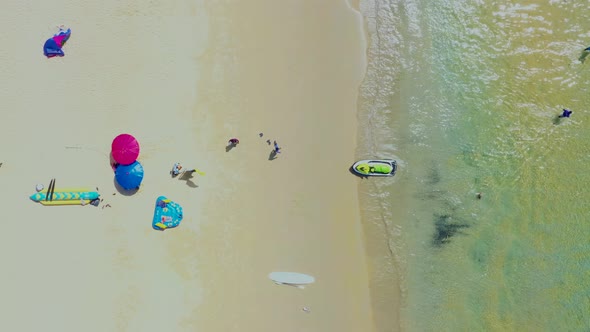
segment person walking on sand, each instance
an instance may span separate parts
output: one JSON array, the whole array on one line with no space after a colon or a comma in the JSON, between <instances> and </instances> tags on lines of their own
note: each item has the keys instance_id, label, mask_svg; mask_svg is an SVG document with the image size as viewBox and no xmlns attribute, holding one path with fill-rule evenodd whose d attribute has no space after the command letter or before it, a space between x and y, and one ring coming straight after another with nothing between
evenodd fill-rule
<instances>
[{"instance_id":1,"label":"person walking on sand","mask_svg":"<svg viewBox=\"0 0 590 332\"><path fill-rule=\"evenodd\" d=\"M238 145L236 144L239 144L239 140L236 138L232 138L227 142L234 147Z\"/></svg>"},{"instance_id":2,"label":"person walking on sand","mask_svg":"<svg viewBox=\"0 0 590 332\"><path fill-rule=\"evenodd\" d=\"M274 144L274 152L276 153L280 153L281 151L280 152L281 148L278 145L275 139Z\"/></svg>"}]
</instances>

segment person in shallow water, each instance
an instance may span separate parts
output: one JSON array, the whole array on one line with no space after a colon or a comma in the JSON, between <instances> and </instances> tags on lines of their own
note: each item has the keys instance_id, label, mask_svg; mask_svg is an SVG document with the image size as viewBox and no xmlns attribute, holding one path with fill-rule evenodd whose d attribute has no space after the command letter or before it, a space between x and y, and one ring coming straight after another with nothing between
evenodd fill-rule
<instances>
[{"instance_id":1,"label":"person in shallow water","mask_svg":"<svg viewBox=\"0 0 590 332\"><path fill-rule=\"evenodd\" d=\"M561 115L560 114L560 118L569 118L573 112L567 109L563 109L563 111Z\"/></svg>"}]
</instances>

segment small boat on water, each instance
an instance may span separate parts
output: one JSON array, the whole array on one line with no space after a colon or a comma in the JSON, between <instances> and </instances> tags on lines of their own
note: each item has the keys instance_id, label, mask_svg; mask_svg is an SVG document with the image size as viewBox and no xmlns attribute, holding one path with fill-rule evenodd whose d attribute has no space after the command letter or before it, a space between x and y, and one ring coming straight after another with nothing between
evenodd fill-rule
<instances>
[{"instance_id":1,"label":"small boat on water","mask_svg":"<svg viewBox=\"0 0 590 332\"><path fill-rule=\"evenodd\" d=\"M395 160L363 160L353 163L352 170L357 174L364 177L373 176L392 176L395 174L397 166Z\"/></svg>"}]
</instances>

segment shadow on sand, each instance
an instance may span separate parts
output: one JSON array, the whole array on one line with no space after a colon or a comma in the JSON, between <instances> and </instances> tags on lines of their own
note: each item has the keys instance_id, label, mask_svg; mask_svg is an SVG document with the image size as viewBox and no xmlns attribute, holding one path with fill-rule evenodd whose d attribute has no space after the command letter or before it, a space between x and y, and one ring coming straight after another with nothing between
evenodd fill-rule
<instances>
[{"instance_id":1,"label":"shadow on sand","mask_svg":"<svg viewBox=\"0 0 590 332\"><path fill-rule=\"evenodd\" d=\"M131 196L138 192L139 188L128 190L127 190L120 186L116 180L115 176L113 179L113 180L115 187L118 193L125 196Z\"/></svg>"},{"instance_id":2,"label":"shadow on sand","mask_svg":"<svg viewBox=\"0 0 590 332\"><path fill-rule=\"evenodd\" d=\"M232 143L228 144L225 148L226 153L227 152L231 151L235 146L236 148L236 145L234 144L230 144Z\"/></svg>"},{"instance_id":3,"label":"shadow on sand","mask_svg":"<svg viewBox=\"0 0 590 332\"><path fill-rule=\"evenodd\" d=\"M277 153L274 149L270 152L268 160L272 161L273 160L277 158Z\"/></svg>"},{"instance_id":4,"label":"shadow on sand","mask_svg":"<svg viewBox=\"0 0 590 332\"><path fill-rule=\"evenodd\" d=\"M118 165L118 164L114 159L111 152L110 154L109 152L109 162L110 166L113 170L113 172L115 172L116 168Z\"/></svg>"},{"instance_id":5,"label":"shadow on sand","mask_svg":"<svg viewBox=\"0 0 590 332\"><path fill-rule=\"evenodd\" d=\"M194 171L186 171L178 175L178 180L185 181L187 185L188 186L192 188L198 188L198 185L192 181L193 177Z\"/></svg>"},{"instance_id":6,"label":"shadow on sand","mask_svg":"<svg viewBox=\"0 0 590 332\"><path fill-rule=\"evenodd\" d=\"M305 286L300 284L283 283L279 282L273 282L277 285L286 286L294 287L300 289L305 289Z\"/></svg>"}]
</instances>

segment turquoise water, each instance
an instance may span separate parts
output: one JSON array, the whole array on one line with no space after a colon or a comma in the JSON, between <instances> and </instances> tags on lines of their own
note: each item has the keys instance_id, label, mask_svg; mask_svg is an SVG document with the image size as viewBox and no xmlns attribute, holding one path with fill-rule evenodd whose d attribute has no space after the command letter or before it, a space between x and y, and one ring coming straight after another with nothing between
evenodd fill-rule
<instances>
[{"instance_id":1,"label":"turquoise water","mask_svg":"<svg viewBox=\"0 0 590 332\"><path fill-rule=\"evenodd\" d=\"M588 208L590 175L590 61L585 63L583 49L590 45L590 8L587 3L570 1L532 1L520 4L505 0L499 1L371 1L360 1L369 42L367 74L361 88L358 157L395 157L402 165L394 179L363 181L360 188L364 223L369 244L369 261L378 268L372 270L372 292L379 331L391 331L397 305L403 331L590 331L590 213ZM570 119L557 119L563 107L574 111ZM400 292L401 302L382 296ZM474 198L479 191L484 195L481 200Z\"/></svg>"}]
</instances>

